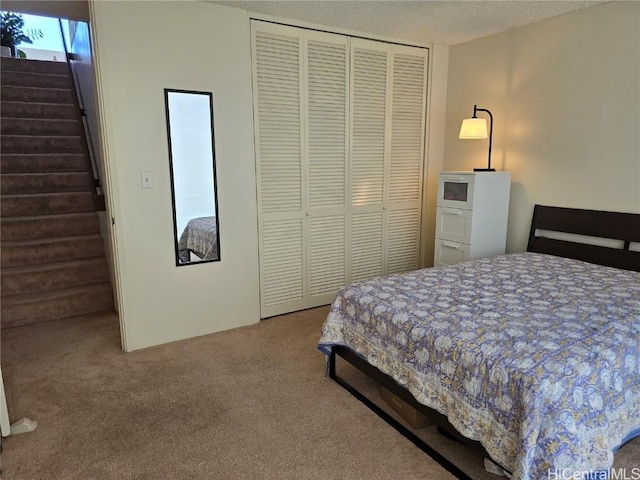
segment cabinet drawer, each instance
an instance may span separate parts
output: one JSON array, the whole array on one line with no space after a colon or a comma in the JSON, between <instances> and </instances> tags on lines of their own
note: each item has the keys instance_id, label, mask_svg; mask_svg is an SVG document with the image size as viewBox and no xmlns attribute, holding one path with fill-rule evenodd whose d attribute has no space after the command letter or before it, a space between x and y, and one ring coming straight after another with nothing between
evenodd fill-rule
<instances>
[{"instance_id":1,"label":"cabinet drawer","mask_svg":"<svg viewBox=\"0 0 640 480\"><path fill-rule=\"evenodd\" d=\"M434 266L450 265L458 263L469 259L470 255L470 245L443 239L437 238L435 243Z\"/></svg>"},{"instance_id":2,"label":"cabinet drawer","mask_svg":"<svg viewBox=\"0 0 640 480\"><path fill-rule=\"evenodd\" d=\"M437 207L436 232L436 238L471 244L471 232L473 211L455 208Z\"/></svg>"},{"instance_id":3,"label":"cabinet drawer","mask_svg":"<svg viewBox=\"0 0 640 480\"><path fill-rule=\"evenodd\" d=\"M448 173L439 175L438 196L437 206L465 209L473 209L474 185L475 175L462 173L458 174L454 173Z\"/></svg>"}]
</instances>

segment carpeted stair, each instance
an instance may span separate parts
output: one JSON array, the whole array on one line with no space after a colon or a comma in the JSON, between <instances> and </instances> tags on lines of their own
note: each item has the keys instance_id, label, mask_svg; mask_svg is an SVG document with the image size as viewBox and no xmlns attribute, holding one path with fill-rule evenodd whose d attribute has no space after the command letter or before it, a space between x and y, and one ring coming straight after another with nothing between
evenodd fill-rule
<instances>
[{"instance_id":1,"label":"carpeted stair","mask_svg":"<svg viewBox=\"0 0 640 480\"><path fill-rule=\"evenodd\" d=\"M80 121L77 114L67 65L63 63L3 58L1 62L0 147L1 241L1 328L14 327L74 316L113 311L113 296L100 228L94 192L93 179L86 160Z\"/></svg>"}]
</instances>

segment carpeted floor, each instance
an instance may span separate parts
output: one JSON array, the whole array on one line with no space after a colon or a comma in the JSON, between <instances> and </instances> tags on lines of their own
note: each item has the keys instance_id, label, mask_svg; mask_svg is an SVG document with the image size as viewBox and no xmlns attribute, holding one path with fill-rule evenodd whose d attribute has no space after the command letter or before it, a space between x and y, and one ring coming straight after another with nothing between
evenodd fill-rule
<instances>
[{"instance_id":1,"label":"carpeted floor","mask_svg":"<svg viewBox=\"0 0 640 480\"><path fill-rule=\"evenodd\" d=\"M328 309L324 307L270 319L260 324L126 354L120 350L118 320L112 316L62 320L2 331L2 367L11 418L31 417L39 422L36 432L3 438L2 479L9 479L274 479L447 479L453 477L339 386L324 377L325 357L315 349L320 330ZM482 459L426 428L420 434L476 480L498 479L482 470ZM618 452L616 466L637 467L640 463L640 439L636 439ZM375 398L375 385L344 368L342 373Z\"/></svg>"}]
</instances>

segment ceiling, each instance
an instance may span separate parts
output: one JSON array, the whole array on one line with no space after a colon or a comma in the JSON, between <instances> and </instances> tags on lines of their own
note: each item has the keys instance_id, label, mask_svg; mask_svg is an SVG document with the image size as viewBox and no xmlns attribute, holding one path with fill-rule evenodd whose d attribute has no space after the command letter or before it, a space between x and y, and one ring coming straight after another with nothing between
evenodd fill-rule
<instances>
[{"instance_id":1,"label":"ceiling","mask_svg":"<svg viewBox=\"0 0 640 480\"><path fill-rule=\"evenodd\" d=\"M210 0L212 2L245 9L251 12L323 26L329 29L345 29L349 31L401 40L409 43L453 45L599 4L607 2L602 0L426 0L419 1L337 0L230 0L226 1ZM89 21L87 0L2 0L2 9L85 21Z\"/></svg>"},{"instance_id":2,"label":"ceiling","mask_svg":"<svg viewBox=\"0 0 640 480\"><path fill-rule=\"evenodd\" d=\"M539 0L535 1L525 0L497 1L477 0L439 1L433 0L413 1L335 0L331 1L269 0L265 1L245 0L222 1L212 0L212 2L245 9L251 12L311 23L320 26L339 28L371 35L388 37L412 43L454 45L585 8L607 2L592 0Z\"/></svg>"}]
</instances>

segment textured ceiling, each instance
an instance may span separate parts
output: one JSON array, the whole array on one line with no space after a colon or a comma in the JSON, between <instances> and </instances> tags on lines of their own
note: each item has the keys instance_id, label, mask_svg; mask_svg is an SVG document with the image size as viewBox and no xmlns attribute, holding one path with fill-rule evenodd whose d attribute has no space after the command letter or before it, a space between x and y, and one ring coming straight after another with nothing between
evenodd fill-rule
<instances>
[{"instance_id":1,"label":"textured ceiling","mask_svg":"<svg viewBox=\"0 0 640 480\"><path fill-rule=\"evenodd\" d=\"M498 1L476 0L454 1L375 1L371 0L351 1L336 0L332 1L282 1L278 0L258 1L212 1L252 12L312 23L321 26L345 29L422 44L427 43L453 45L471 40L606 2L593 0L583 1L579 0L559 1L548 0L530 1Z\"/></svg>"}]
</instances>

